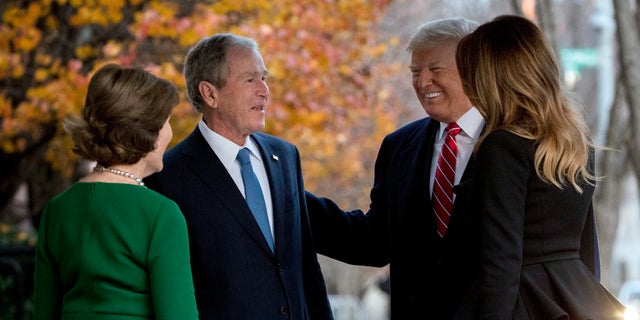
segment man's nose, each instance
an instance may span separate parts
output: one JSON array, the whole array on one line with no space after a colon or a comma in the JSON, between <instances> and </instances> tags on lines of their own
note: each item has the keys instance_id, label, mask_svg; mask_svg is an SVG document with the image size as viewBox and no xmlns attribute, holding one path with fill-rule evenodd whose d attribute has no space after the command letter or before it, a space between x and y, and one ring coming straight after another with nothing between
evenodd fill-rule
<instances>
[{"instance_id":1,"label":"man's nose","mask_svg":"<svg viewBox=\"0 0 640 320\"><path fill-rule=\"evenodd\" d=\"M431 71L427 70L422 70L419 75L418 79L418 83L420 87L425 87L431 85L433 82L433 74Z\"/></svg>"}]
</instances>

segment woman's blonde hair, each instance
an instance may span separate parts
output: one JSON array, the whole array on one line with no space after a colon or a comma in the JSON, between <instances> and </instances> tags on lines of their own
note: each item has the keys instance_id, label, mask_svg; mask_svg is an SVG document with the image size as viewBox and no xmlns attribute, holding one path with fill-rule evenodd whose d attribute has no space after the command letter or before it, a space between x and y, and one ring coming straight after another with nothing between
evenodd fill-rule
<instances>
[{"instance_id":1,"label":"woman's blonde hair","mask_svg":"<svg viewBox=\"0 0 640 320\"><path fill-rule=\"evenodd\" d=\"M534 160L538 175L543 180L561 188L570 185L578 192L582 192L582 182L594 183L596 177L590 172L589 161L591 144L588 135L588 128L576 102L571 99L560 83L558 64L552 48L542 32L533 22L521 17L508 15L498 17L491 21L480 26L471 34L460 41L457 51L456 59L464 90L469 98L486 120L486 128L476 146L476 149L488 134L499 129L507 130L519 136L536 141L536 150Z\"/></svg>"}]
</instances>

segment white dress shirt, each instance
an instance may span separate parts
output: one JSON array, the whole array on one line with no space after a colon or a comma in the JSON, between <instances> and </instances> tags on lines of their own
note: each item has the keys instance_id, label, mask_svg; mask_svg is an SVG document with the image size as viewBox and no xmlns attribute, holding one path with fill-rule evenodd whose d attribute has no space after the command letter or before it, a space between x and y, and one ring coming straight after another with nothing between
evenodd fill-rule
<instances>
[{"instance_id":1,"label":"white dress shirt","mask_svg":"<svg viewBox=\"0 0 640 320\"><path fill-rule=\"evenodd\" d=\"M218 157L225 167L241 193L246 199L243 180L241 174L240 164L236 159L239 150L245 147L249 149L252 168L258 179L264 198L269 222L272 235L274 234L273 209L270 189L266 170L258 148L254 141L248 137L244 146L239 146L233 142L208 128L202 119L198 124L198 128L213 151Z\"/></svg>"},{"instance_id":2,"label":"white dress shirt","mask_svg":"<svg viewBox=\"0 0 640 320\"><path fill-rule=\"evenodd\" d=\"M474 146L481 133L485 123L484 119L476 108L472 107L456 121L459 127L462 129L456 137L458 152L456 160L456 165L454 185L457 185L460 181L474 149ZM435 173L438 159L440 155L442 146L446 137L445 130L448 123L440 123L440 127L434 145L433 157L431 160L430 185L430 196L433 191L433 182L435 178Z\"/></svg>"}]
</instances>

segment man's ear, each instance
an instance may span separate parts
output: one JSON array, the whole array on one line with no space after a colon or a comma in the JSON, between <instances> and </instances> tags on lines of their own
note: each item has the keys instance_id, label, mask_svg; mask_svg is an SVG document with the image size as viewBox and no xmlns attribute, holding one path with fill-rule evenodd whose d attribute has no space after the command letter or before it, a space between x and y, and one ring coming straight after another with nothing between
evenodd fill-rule
<instances>
[{"instance_id":1,"label":"man's ear","mask_svg":"<svg viewBox=\"0 0 640 320\"><path fill-rule=\"evenodd\" d=\"M216 87L212 84L207 81L200 81L198 85L199 92L205 104L211 107L216 107L218 100L218 92Z\"/></svg>"}]
</instances>

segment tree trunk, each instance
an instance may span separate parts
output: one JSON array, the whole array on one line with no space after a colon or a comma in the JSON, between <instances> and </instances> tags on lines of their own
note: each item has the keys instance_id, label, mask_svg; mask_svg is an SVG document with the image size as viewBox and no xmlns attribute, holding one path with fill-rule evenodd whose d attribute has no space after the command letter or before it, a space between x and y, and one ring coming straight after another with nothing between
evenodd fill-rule
<instances>
[{"instance_id":1,"label":"tree trunk","mask_svg":"<svg viewBox=\"0 0 640 320\"><path fill-rule=\"evenodd\" d=\"M6 221L12 222L13 215L9 206L16 192L22 183L33 175L36 168L44 166L48 166L45 159L45 154L48 146L48 142L52 139L55 132L55 127L48 128L43 128L47 133L27 148L26 152L20 153L8 154L0 151L0 175L2 179L0 182L0 217ZM52 196L49 193L47 197Z\"/></svg>"},{"instance_id":2,"label":"tree trunk","mask_svg":"<svg viewBox=\"0 0 640 320\"><path fill-rule=\"evenodd\" d=\"M511 7L513 14L521 16L524 16L521 0L511 0Z\"/></svg>"},{"instance_id":3,"label":"tree trunk","mask_svg":"<svg viewBox=\"0 0 640 320\"><path fill-rule=\"evenodd\" d=\"M535 10L538 22L539 27L543 30L546 36L555 52L559 52L557 44L557 36L555 19L553 1L549 0L541 0L535 2Z\"/></svg>"},{"instance_id":4,"label":"tree trunk","mask_svg":"<svg viewBox=\"0 0 640 320\"><path fill-rule=\"evenodd\" d=\"M637 58L637 55L640 50L640 39L638 36L638 24L632 7L630 6L629 1L615 0L614 2L615 11L615 15L618 27L617 31L618 41L620 48L620 64L622 83L625 89L627 102L629 103L631 137L635 137L629 141L630 156L632 168L636 177L640 178L640 154L636 151L640 151L640 139L635 139L638 134L640 122L640 62Z\"/></svg>"},{"instance_id":5,"label":"tree trunk","mask_svg":"<svg viewBox=\"0 0 640 320\"><path fill-rule=\"evenodd\" d=\"M624 90L623 86L619 86L611 109L605 142L606 148L597 152L597 166L596 175L603 178L598 182L594 199L600 249L600 253L602 282L612 290L620 284L618 279L613 279L610 264L612 260L612 250L619 218L620 206L623 200L620 193L624 175L629 174L629 149L625 146L632 137L627 129L629 123L628 108L624 102Z\"/></svg>"},{"instance_id":6,"label":"tree trunk","mask_svg":"<svg viewBox=\"0 0 640 320\"><path fill-rule=\"evenodd\" d=\"M612 247L621 209L621 203L626 199L621 199L623 177L631 172L636 176L636 181L640 181L640 139L637 138L640 124L640 63L637 59L637 54L640 50L640 40L638 36L639 2L632 6L630 0L614 0L613 4L617 38L620 76L616 92L616 97L610 112L610 119L606 135L605 146L612 149L600 152L598 175L606 178L599 185L596 195L596 209L601 247L601 261L606 262L611 260ZM618 285L627 276L623 274L617 279L609 279L613 273L609 272L607 263L603 263L603 282Z\"/></svg>"},{"instance_id":7,"label":"tree trunk","mask_svg":"<svg viewBox=\"0 0 640 320\"><path fill-rule=\"evenodd\" d=\"M635 138L639 134L640 116L640 62L637 58L637 53L640 52L640 39L638 36L637 12L634 11L640 4L636 3L635 8L632 8L628 0L614 0L615 15L615 19L617 23L617 35L619 44L620 56L620 65L622 85L625 89L625 96L629 105L630 121L629 129L632 138L629 142L629 149L632 151L640 150L640 139ZM640 178L640 152L630 152L629 154L633 171L636 176Z\"/></svg>"}]
</instances>

